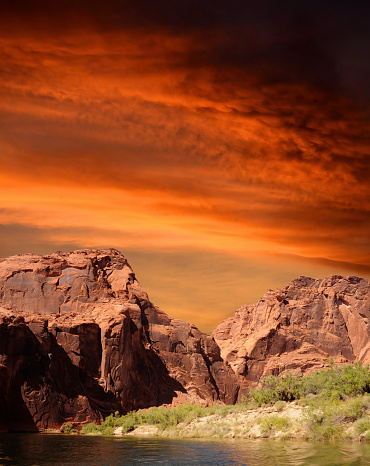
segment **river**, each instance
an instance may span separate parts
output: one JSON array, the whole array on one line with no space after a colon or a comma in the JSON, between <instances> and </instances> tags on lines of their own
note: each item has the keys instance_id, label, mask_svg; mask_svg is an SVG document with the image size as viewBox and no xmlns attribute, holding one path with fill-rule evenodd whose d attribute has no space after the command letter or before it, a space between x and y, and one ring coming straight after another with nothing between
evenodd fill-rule
<instances>
[{"instance_id":1,"label":"river","mask_svg":"<svg viewBox=\"0 0 370 466\"><path fill-rule=\"evenodd\" d=\"M179 465L285 465L316 465L370 465L370 443L344 443L336 444L290 441L256 440L205 440L145 438L116 438L64 435L40 434L2 434L0 438L0 465L20 465L24 466L49 465L102 465L106 466L144 464Z\"/></svg>"}]
</instances>

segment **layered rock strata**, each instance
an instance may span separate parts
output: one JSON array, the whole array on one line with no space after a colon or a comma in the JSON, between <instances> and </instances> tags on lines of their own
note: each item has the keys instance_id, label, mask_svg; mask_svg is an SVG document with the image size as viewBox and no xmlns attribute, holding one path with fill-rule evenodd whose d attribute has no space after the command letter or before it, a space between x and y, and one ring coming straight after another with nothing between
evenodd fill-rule
<instances>
[{"instance_id":1,"label":"layered rock strata","mask_svg":"<svg viewBox=\"0 0 370 466\"><path fill-rule=\"evenodd\" d=\"M133 271L122 254L113 249L105 250L81 250L66 254L59 252L46 256L27 254L0 260L0 431L36 431L61 427L64 422L81 423L101 421L107 414L168 403L189 401L211 403L218 401L232 403L237 399L238 385L234 373L221 357L219 348L213 338L199 331L195 326L170 317L153 305L136 279Z\"/></svg>"},{"instance_id":2,"label":"layered rock strata","mask_svg":"<svg viewBox=\"0 0 370 466\"><path fill-rule=\"evenodd\" d=\"M303 277L294 280L283 289L270 290L255 304L240 307L233 316L220 323L212 334L220 347L222 358L229 363L238 377L243 389L241 393L249 386L258 382L260 378L270 374L276 375L288 370L304 373L317 368L321 368L328 359L332 358L339 363L358 361L370 362L370 281L356 277L333 276L323 279L315 279Z\"/></svg>"}]
</instances>

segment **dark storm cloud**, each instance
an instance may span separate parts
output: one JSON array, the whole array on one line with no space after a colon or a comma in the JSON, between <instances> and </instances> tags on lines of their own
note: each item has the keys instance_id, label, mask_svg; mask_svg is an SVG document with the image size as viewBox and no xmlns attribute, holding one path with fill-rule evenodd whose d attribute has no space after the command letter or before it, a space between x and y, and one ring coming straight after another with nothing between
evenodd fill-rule
<instances>
[{"instance_id":1,"label":"dark storm cloud","mask_svg":"<svg viewBox=\"0 0 370 466\"><path fill-rule=\"evenodd\" d=\"M69 28L76 29L89 25L102 32L138 29L166 32L172 35L187 35L194 38L189 50L187 66L210 66L220 70L225 69L252 70L269 82L293 82L304 80L333 90L339 85L354 91L359 82L365 82L364 73L368 76L369 68L363 65L368 62L370 33L368 26L370 7L368 2L320 1L270 1L249 2L234 0L228 1L195 0L179 1L160 0L155 3L143 0L133 1L116 1L110 0L103 3L99 1L61 1L57 2L41 1L29 1L2 2L0 9L2 15L11 19L10 24L25 24L39 32L45 30L61 34Z\"/></svg>"}]
</instances>

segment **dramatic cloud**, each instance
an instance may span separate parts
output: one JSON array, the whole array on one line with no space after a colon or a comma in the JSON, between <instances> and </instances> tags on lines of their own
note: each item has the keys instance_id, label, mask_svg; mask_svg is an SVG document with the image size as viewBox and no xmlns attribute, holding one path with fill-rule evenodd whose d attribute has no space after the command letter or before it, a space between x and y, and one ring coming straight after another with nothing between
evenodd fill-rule
<instances>
[{"instance_id":1,"label":"dramatic cloud","mask_svg":"<svg viewBox=\"0 0 370 466\"><path fill-rule=\"evenodd\" d=\"M266 271L287 266L282 278L294 278L293 273L369 273L370 261L370 122L368 6L363 3L349 6L342 2L285 2L261 1L252 6L247 2L234 1L162 2L152 5L147 2L91 2L87 8L86 2L17 2L0 6L0 222L2 226L2 255L23 251L27 246L37 252L88 246L116 246L138 258L158 253L172 271L182 248L193 267L201 257L219 257L243 273L247 259L264 265L254 269L260 284L266 285L264 275L272 278L268 288L285 284ZM177 305L162 292L164 309L181 317L199 311L199 292L191 303ZM257 299L257 293L243 291L233 274L238 299ZM193 279L185 266L177 282L187 283ZM220 315L232 312L224 299L218 299ZM218 286L211 278L206 288L210 296ZM139 261L143 275L150 274L150 266ZM231 272L217 271L227 281ZM203 319L202 324L211 327L212 318ZM159 285L148 282L149 291Z\"/></svg>"}]
</instances>

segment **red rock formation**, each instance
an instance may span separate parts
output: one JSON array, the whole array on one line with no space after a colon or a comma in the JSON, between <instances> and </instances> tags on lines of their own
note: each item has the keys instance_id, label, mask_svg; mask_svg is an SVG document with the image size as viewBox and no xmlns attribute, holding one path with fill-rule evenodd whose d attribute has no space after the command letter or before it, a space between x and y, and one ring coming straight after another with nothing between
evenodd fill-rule
<instances>
[{"instance_id":1,"label":"red rock formation","mask_svg":"<svg viewBox=\"0 0 370 466\"><path fill-rule=\"evenodd\" d=\"M244 391L249 386L257 383L261 377L290 370L303 372L321 367L330 356L340 363L357 360L370 362L370 281L358 278L335 276L320 280L301 277L281 290L269 290L257 304L240 307L233 316L219 325L211 338L191 325L168 316L150 302L126 260L117 250L77 250L69 254L55 253L48 256L22 255L0 260L0 431L15 430L40 430L60 427L64 422L83 423L100 420L112 412L187 401L211 403L218 400L228 403L235 403L240 385Z\"/></svg>"},{"instance_id":2,"label":"red rock formation","mask_svg":"<svg viewBox=\"0 0 370 466\"><path fill-rule=\"evenodd\" d=\"M370 362L370 281L355 277L332 276L324 279L316 279L301 277L292 281L287 287L273 291L269 290L256 304L240 307L234 315L218 325L212 335L220 347L222 358L229 363L238 376L243 389L258 382L260 378L270 374L276 375L287 370L294 370L302 373L323 366L325 360L332 358L338 362L359 361Z\"/></svg>"},{"instance_id":3,"label":"red rock formation","mask_svg":"<svg viewBox=\"0 0 370 466\"><path fill-rule=\"evenodd\" d=\"M59 427L65 422L82 423L101 420L105 415L115 411L124 412L132 409L186 400L211 403L217 400L229 403L235 402L238 390L236 379L230 367L221 360L219 347L212 338L202 333L194 326L168 316L150 302L124 257L115 249L103 250L79 250L69 254L57 253L42 257L30 254L11 257L0 261L0 431L15 430L40 430Z\"/></svg>"}]
</instances>

